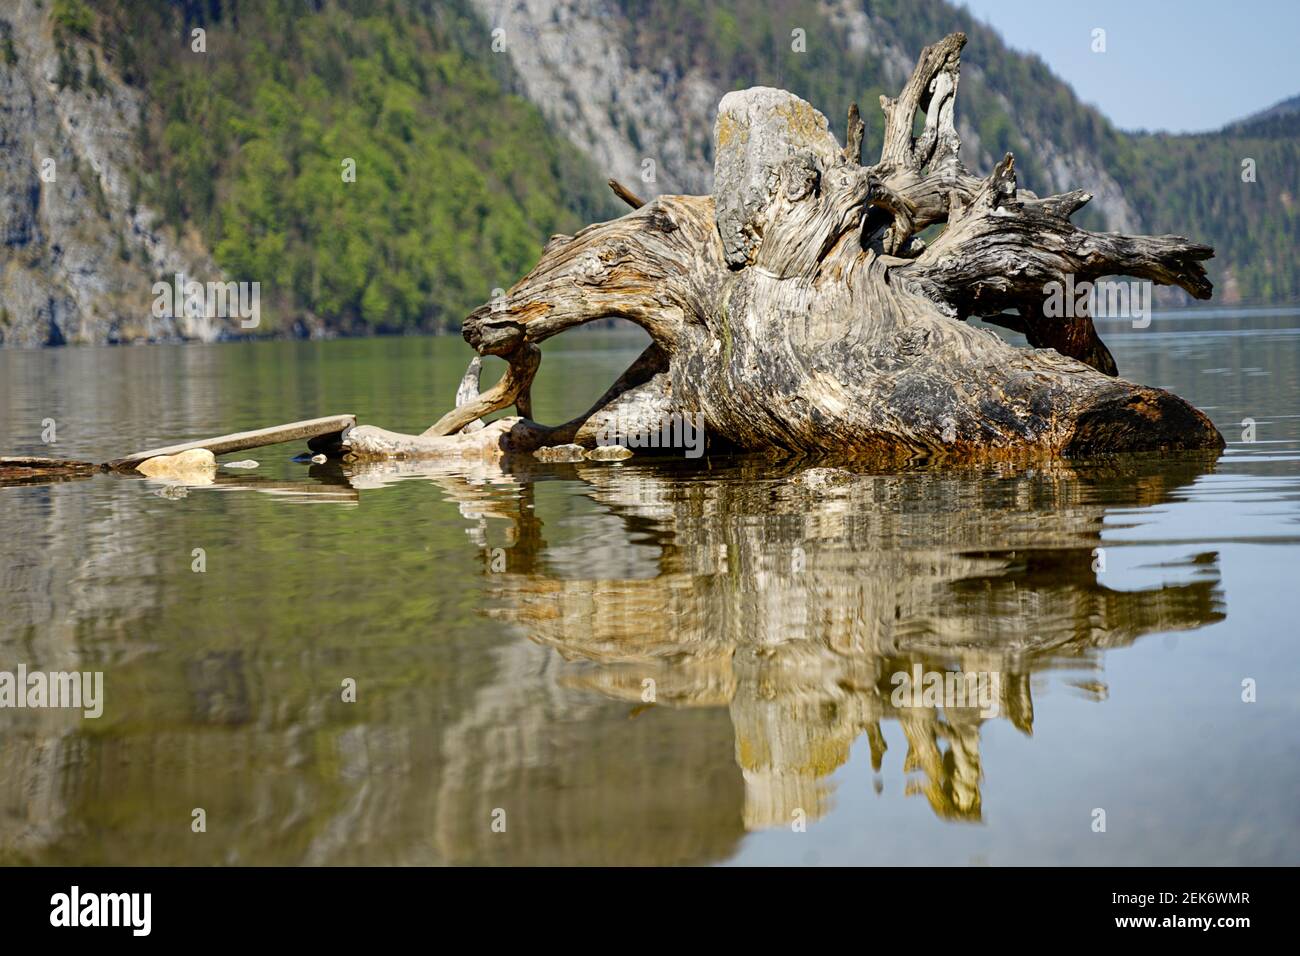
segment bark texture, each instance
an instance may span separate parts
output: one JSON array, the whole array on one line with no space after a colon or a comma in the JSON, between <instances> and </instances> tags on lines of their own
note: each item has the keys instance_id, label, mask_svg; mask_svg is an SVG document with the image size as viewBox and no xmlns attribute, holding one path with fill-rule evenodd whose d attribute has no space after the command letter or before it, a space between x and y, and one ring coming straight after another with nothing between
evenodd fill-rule
<instances>
[{"instance_id":1,"label":"bark texture","mask_svg":"<svg viewBox=\"0 0 1300 956\"><path fill-rule=\"evenodd\" d=\"M893 459L1061 456L1178 448L1222 448L1223 439L1204 414L1166 391L1124 381L1088 315L1054 319L1045 312L1046 284L1119 275L1180 286L1199 299L1212 293L1201 263L1213 250L1178 236L1149 237L1082 231L1069 218L1091 198L1083 191L1041 198L1018 186L1010 153L984 178L963 166L953 115L964 35L954 34L925 49L898 99L881 98L886 130L879 162L864 167L860 160L863 126L856 104L849 111L845 146L838 143L822 113L787 91L760 87L728 94L721 102L714 132L715 184L713 196L661 196L649 201L610 181L633 210L619 219L551 238L535 268L506 293L466 317L463 336L479 355L500 355L509 365L501 382L480 396L473 365L453 409L420 437L353 429L347 438L356 457L464 455L472 446L489 458L550 444L591 444L601 429L653 431L665 414L698 415L712 441L737 448L866 454ZM587 414L552 428L528 420L528 390L540 362L539 343L568 329L612 316L644 327L655 343ZM1017 348L964 320L977 316L1024 333L1033 349ZM513 404L523 417L468 433L482 417ZM919 233L938 223L945 228L927 244Z\"/></svg>"}]
</instances>

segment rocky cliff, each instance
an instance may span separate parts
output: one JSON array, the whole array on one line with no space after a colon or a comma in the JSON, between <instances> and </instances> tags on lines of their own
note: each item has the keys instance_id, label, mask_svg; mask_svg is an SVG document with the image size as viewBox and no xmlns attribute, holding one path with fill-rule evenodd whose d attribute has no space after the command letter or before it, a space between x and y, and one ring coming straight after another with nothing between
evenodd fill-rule
<instances>
[{"instance_id":1,"label":"rocky cliff","mask_svg":"<svg viewBox=\"0 0 1300 956\"><path fill-rule=\"evenodd\" d=\"M817 101L818 73L836 69L853 78L864 91L874 86L897 91L909 77L920 46L905 41L902 31L861 0L824 0L816 5L731 3L738 19L777 6L781 32L763 38L766 75L749 73L735 59L715 55L725 20L705 19L697 33L686 21L678 43L646 42L653 29L639 3L604 0L472 0L488 27L504 30L505 47L528 95L557 128L613 177L638 185L644 193L710 193L713 168L709 136L720 99L730 90L747 85L781 85L808 99L837 121L848 103ZM998 56L1016 56L989 30L956 11L946 11L957 25L938 30L929 41L958 28L976 32L963 74L963 97L969 85L1014 122L1025 154L1039 160L1037 188L1043 194L1087 186L1107 229L1139 233L1144 226L1095 149L1061 140L1036 109L1020 109L993 87L981 63ZM968 109L957 122L972 169L991 170L1005 144L983 141ZM882 128L874 100L860 98L869 127ZM660 14L672 19L676 7L691 11L692 4L658 4Z\"/></svg>"},{"instance_id":2,"label":"rocky cliff","mask_svg":"<svg viewBox=\"0 0 1300 956\"><path fill-rule=\"evenodd\" d=\"M105 343L176 338L211 340L222 332L222 320L155 318L152 312L154 282L179 272L202 282L219 275L199 236L178 237L173 229L156 226L153 211L132 201L126 171L139 162L138 131L147 105L141 92L126 85L90 42L32 0L16 0L0 18L0 259L0 345L25 347L71 343Z\"/></svg>"}]
</instances>

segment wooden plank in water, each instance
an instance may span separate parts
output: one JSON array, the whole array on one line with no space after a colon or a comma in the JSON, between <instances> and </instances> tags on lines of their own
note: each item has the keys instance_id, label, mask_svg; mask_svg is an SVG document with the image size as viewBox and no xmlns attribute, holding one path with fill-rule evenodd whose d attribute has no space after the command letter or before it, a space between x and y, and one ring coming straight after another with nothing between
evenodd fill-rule
<instances>
[{"instance_id":1,"label":"wooden plank in water","mask_svg":"<svg viewBox=\"0 0 1300 956\"><path fill-rule=\"evenodd\" d=\"M196 440L147 450L106 462L105 467L115 470L130 470L143 461L156 456L177 454L191 449L206 448L215 455L337 433L356 425L355 415L348 414L311 419L249 431Z\"/></svg>"}]
</instances>

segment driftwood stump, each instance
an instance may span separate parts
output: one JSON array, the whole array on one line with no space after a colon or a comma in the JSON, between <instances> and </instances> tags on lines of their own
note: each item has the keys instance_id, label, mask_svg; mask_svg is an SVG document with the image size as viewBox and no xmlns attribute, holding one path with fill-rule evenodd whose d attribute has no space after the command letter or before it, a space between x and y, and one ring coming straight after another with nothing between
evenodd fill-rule
<instances>
[{"instance_id":1,"label":"driftwood stump","mask_svg":"<svg viewBox=\"0 0 1300 956\"><path fill-rule=\"evenodd\" d=\"M926 49L898 99L880 98L886 126L880 160L866 167L860 161L863 127L856 104L849 111L846 146L840 147L822 113L789 92L762 87L728 94L721 103L715 129L714 196L662 196L647 202L613 183L633 213L549 241L536 267L504 296L467 316L462 334L479 355L503 356L509 366L500 383L479 396L476 365L458 393L458 405L421 436L404 436L365 426L348 433L348 448L355 457L492 455L572 442L589 446L602 431L656 431L667 414L701 419L710 439L740 448L863 453L892 458L1062 456L1175 448L1221 448L1224 441L1205 415L1169 392L1122 381L1089 316L1050 319L1043 309L1047 283L1120 275L1180 286L1199 299L1212 293L1202 265L1213 249L1177 236L1146 237L1084 231L1069 220L1091 197L1080 191L1042 198L1018 187L1010 153L984 178L970 174L961 160L953 114L964 35L957 33ZM609 317L623 317L646 329L654 343L586 414L559 427L529 420L529 387L540 363L539 343L570 328ZM1024 333L1033 349L1017 348L964 320L976 316ZM476 428L482 416L514 404L521 415ZM918 233L935 224L947 224L927 245Z\"/></svg>"}]
</instances>

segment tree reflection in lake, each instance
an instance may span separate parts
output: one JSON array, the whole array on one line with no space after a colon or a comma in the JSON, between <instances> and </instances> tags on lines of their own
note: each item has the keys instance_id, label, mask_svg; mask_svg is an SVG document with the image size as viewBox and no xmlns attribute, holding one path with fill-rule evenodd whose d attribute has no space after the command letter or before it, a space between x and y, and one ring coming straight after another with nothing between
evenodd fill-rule
<instances>
[{"instance_id":1,"label":"tree reflection in lake","mask_svg":"<svg viewBox=\"0 0 1300 956\"><path fill-rule=\"evenodd\" d=\"M1028 735L1033 729L1032 675L1049 669L1096 669L1101 651L1129 644L1145 634L1197 628L1224 618L1217 554L1193 556L1193 578L1139 590L1119 590L1099 580L1101 534L1108 508L1153 507L1213 467L1213 458L1188 456L1079 465L1001 466L965 472L858 475L844 482L800 481L800 466L744 461L722 471L665 471L659 466L558 465L517 470L518 495L489 494L485 485L450 475L431 476L473 521L480 546L487 547L479 528L491 518L509 522L508 543L495 570L485 567L489 615L519 625L528 637L564 658L563 684L627 702L634 717L646 706L726 710L744 783L744 828L770 828L824 815L833 792L829 776L846 761L853 741L865 735L876 771L891 740L906 747L907 791L923 795L938 816L962 821L981 818L980 712L974 708L893 707L894 674L914 669L1000 675L999 714ZM654 576L618 574L619 554L590 553L582 575L557 566L544 537L546 517L536 505L535 481L577 478L591 499L622 523L629 547L655 548ZM457 751L473 755L443 794L443 814L482 805L484 781L526 775L528 753L495 735L497 724L528 726L526 715L509 713L511 700L528 707L517 686L520 675L502 669L494 720L460 725L454 733L472 736ZM365 485L421 474L417 467L398 465L354 473L352 482ZM1093 679L1080 684L1101 697L1105 685Z\"/></svg>"}]
</instances>

